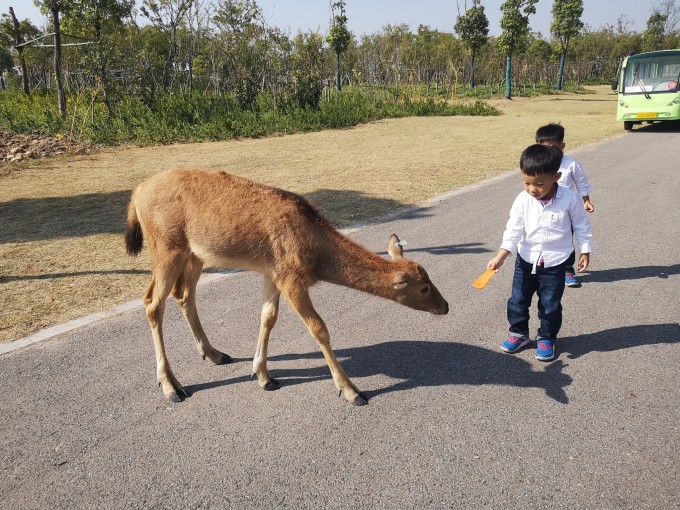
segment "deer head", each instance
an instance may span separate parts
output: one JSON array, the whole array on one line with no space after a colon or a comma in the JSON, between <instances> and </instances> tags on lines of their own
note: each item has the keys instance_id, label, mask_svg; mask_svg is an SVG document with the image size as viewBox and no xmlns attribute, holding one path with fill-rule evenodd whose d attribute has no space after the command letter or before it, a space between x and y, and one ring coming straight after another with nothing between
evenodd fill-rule
<instances>
[{"instance_id":1,"label":"deer head","mask_svg":"<svg viewBox=\"0 0 680 510\"><path fill-rule=\"evenodd\" d=\"M403 248L397 235L391 234L388 244L388 252L396 266L392 280L395 293L394 300L401 304L417 310L426 311L438 315L447 314L449 309L448 304L435 286L430 280L425 270L418 264L403 257Z\"/></svg>"}]
</instances>

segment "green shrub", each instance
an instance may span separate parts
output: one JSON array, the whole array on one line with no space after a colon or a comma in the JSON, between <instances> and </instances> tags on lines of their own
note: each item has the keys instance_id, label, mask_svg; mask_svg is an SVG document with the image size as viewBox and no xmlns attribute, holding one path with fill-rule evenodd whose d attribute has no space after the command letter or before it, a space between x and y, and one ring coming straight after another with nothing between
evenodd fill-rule
<instances>
[{"instance_id":1,"label":"green shrub","mask_svg":"<svg viewBox=\"0 0 680 510\"><path fill-rule=\"evenodd\" d=\"M218 97L205 94L157 94L151 103L140 96L127 96L111 105L111 115L103 104L88 91L68 97L67 115L62 119L57 112L55 94L41 92L26 96L22 92L10 91L0 93L0 130L47 135L59 134L100 144L136 143L142 145L205 140L221 140L239 137L258 137L276 133L290 133L345 128L380 119L413 116L498 115L499 111L479 100L471 104L453 104L441 98L425 97L397 88L376 89L368 91L347 87L340 93L333 93L320 101L318 108L281 98L261 94L248 105L244 105L242 97Z\"/></svg>"}]
</instances>

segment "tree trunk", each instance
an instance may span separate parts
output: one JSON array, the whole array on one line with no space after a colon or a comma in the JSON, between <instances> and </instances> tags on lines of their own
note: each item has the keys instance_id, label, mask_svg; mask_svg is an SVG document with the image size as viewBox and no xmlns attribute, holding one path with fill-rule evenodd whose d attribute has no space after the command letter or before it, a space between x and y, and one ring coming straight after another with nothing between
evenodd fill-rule
<instances>
[{"instance_id":1,"label":"tree trunk","mask_svg":"<svg viewBox=\"0 0 680 510\"><path fill-rule=\"evenodd\" d=\"M557 91L561 91L563 86L563 78L566 56L566 52L565 52L560 55L559 72L556 87Z\"/></svg>"},{"instance_id":2,"label":"tree trunk","mask_svg":"<svg viewBox=\"0 0 680 510\"><path fill-rule=\"evenodd\" d=\"M12 19L13 26L15 31L17 35L16 41L17 45L15 49L17 50L19 57L21 67L22 71L22 83L24 92L26 95L30 95L30 91L28 79L27 68L23 51L24 50L23 46L17 46L23 43L23 38L20 32L20 25L18 20L15 15L13 8L9 6L9 12Z\"/></svg>"},{"instance_id":3,"label":"tree trunk","mask_svg":"<svg viewBox=\"0 0 680 510\"><path fill-rule=\"evenodd\" d=\"M506 91L505 96L508 100L512 98L511 74L512 66L512 56L509 54L506 58Z\"/></svg>"},{"instance_id":4,"label":"tree trunk","mask_svg":"<svg viewBox=\"0 0 680 510\"><path fill-rule=\"evenodd\" d=\"M470 89L474 89L476 85L475 80L475 50L473 49L471 53L470 64Z\"/></svg>"},{"instance_id":5,"label":"tree trunk","mask_svg":"<svg viewBox=\"0 0 680 510\"><path fill-rule=\"evenodd\" d=\"M60 116L65 117L66 113L66 100L64 92L62 75L61 40L59 13L59 9L53 9L51 10L55 34L54 35L54 68L58 99L58 103Z\"/></svg>"},{"instance_id":6,"label":"tree trunk","mask_svg":"<svg viewBox=\"0 0 680 510\"><path fill-rule=\"evenodd\" d=\"M336 53L336 89L338 92L341 91L341 84L340 63L340 53Z\"/></svg>"}]
</instances>

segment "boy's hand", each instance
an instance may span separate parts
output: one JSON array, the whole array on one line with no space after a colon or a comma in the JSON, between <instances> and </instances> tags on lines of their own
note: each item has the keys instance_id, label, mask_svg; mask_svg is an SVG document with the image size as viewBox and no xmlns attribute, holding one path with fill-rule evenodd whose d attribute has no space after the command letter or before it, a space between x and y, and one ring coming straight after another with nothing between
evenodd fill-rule
<instances>
[{"instance_id":1,"label":"boy's hand","mask_svg":"<svg viewBox=\"0 0 680 510\"><path fill-rule=\"evenodd\" d=\"M491 259L487 265L487 269L493 269L498 270L503 264L505 260L508 256L511 253L506 250L501 249L497 255L492 259Z\"/></svg>"},{"instance_id":2,"label":"boy's hand","mask_svg":"<svg viewBox=\"0 0 680 510\"><path fill-rule=\"evenodd\" d=\"M590 200L589 199L584 197L583 204L584 202L584 209L588 212L594 212L594 207Z\"/></svg>"},{"instance_id":3,"label":"boy's hand","mask_svg":"<svg viewBox=\"0 0 680 510\"><path fill-rule=\"evenodd\" d=\"M580 255L578 262L578 272L585 272L589 265L589 253L585 253Z\"/></svg>"}]
</instances>

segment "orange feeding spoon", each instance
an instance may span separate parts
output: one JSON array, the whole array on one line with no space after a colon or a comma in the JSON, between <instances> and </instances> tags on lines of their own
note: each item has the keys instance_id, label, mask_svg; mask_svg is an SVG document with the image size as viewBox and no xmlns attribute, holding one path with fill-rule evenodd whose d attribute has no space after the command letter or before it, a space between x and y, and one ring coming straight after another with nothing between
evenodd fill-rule
<instances>
[{"instance_id":1,"label":"orange feeding spoon","mask_svg":"<svg viewBox=\"0 0 680 510\"><path fill-rule=\"evenodd\" d=\"M483 289L494 275L498 271L495 269L488 269L481 274L477 279L473 281L473 286L479 289Z\"/></svg>"}]
</instances>

